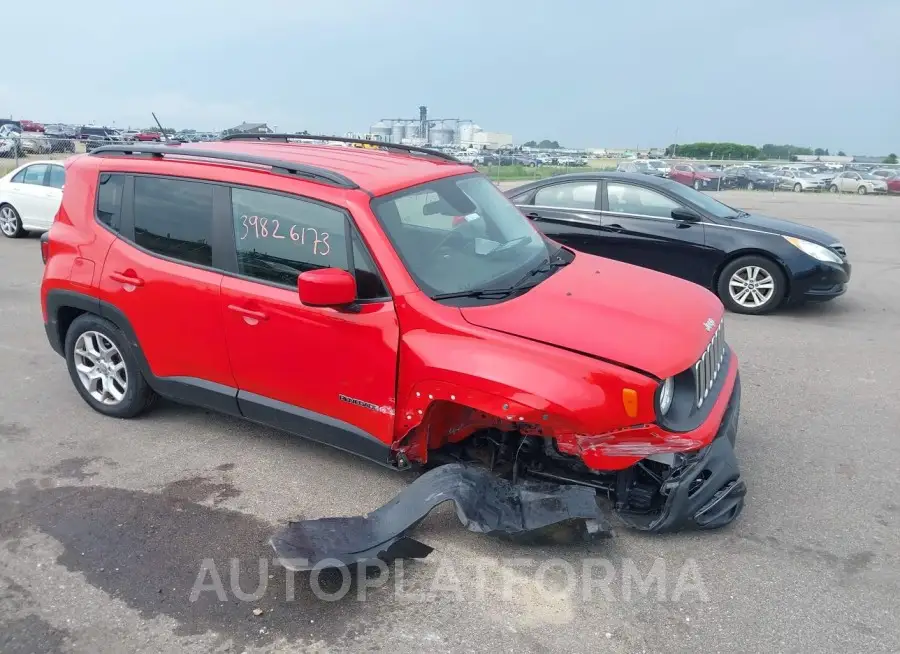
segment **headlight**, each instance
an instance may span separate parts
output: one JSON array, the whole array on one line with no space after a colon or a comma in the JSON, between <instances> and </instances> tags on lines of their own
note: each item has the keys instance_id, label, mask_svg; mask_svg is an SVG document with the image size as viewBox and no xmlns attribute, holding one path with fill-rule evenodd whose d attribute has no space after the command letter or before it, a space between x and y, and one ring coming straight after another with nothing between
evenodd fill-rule
<instances>
[{"instance_id":1,"label":"headlight","mask_svg":"<svg viewBox=\"0 0 900 654\"><path fill-rule=\"evenodd\" d=\"M674 377L669 377L663 381L660 387L659 393L658 408L661 416L665 416L672 405L672 401L674 396Z\"/></svg>"},{"instance_id":2,"label":"headlight","mask_svg":"<svg viewBox=\"0 0 900 654\"><path fill-rule=\"evenodd\" d=\"M787 241L808 255L819 261L835 263L842 263L841 257L827 248L817 244L794 237L784 236Z\"/></svg>"}]
</instances>

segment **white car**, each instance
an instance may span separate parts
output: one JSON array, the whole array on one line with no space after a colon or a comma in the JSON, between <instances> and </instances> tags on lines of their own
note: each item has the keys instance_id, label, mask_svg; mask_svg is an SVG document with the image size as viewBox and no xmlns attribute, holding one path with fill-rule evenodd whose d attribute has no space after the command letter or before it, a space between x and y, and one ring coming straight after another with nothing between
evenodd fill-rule
<instances>
[{"instance_id":1,"label":"white car","mask_svg":"<svg viewBox=\"0 0 900 654\"><path fill-rule=\"evenodd\" d=\"M860 195L864 195L868 193L886 193L888 189L886 181L863 171L850 170L839 174L832 179L831 184L829 188L832 193L847 192L856 193Z\"/></svg>"},{"instance_id":2,"label":"white car","mask_svg":"<svg viewBox=\"0 0 900 654\"><path fill-rule=\"evenodd\" d=\"M29 230L38 231L48 231L61 204L65 173L62 160L34 161L15 169L0 179L0 231L6 238L17 238Z\"/></svg>"}]
</instances>

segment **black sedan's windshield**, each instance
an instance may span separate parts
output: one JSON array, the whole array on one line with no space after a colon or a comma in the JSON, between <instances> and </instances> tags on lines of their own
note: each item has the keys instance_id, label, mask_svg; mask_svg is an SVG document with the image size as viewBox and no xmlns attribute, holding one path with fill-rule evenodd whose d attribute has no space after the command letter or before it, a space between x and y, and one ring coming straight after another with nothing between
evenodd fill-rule
<instances>
[{"instance_id":1,"label":"black sedan's windshield","mask_svg":"<svg viewBox=\"0 0 900 654\"><path fill-rule=\"evenodd\" d=\"M549 246L545 239L491 181L481 175L464 175L437 180L372 200L372 209L413 278L423 291L433 296L512 285L525 273L550 257Z\"/></svg>"}]
</instances>

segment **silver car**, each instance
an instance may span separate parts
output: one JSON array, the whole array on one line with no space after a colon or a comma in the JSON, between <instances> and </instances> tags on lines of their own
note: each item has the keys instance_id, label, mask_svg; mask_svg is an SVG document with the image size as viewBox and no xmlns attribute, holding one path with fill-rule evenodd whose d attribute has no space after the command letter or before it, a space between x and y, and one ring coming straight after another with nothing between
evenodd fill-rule
<instances>
[{"instance_id":1,"label":"silver car","mask_svg":"<svg viewBox=\"0 0 900 654\"><path fill-rule=\"evenodd\" d=\"M803 170L791 169L783 169L777 172L779 181L778 184L779 188L787 188L795 192L812 191L821 191L826 187L822 180L810 173Z\"/></svg>"},{"instance_id":2,"label":"silver car","mask_svg":"<svg viewBox=\"0 0 900 654\"><path fill-rule=\"evenodd\" d=\"M870 174L866 172L856 171L845 171L835 176L832 180L829 188L832 193L847 192L856 193L860 195L864 195L868 193L886 193L888 189L886 181Z\"/></svg>"}]
</instances>

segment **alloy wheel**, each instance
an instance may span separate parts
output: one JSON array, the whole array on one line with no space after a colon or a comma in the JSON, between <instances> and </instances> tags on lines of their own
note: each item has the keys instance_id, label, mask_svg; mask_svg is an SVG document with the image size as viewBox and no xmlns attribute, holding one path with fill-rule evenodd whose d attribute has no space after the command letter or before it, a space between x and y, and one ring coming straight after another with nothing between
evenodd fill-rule
<instances>
[{"instance_id":1,"label":"alloy wheel","mask_svg":"<svg viewBox=\"0 0 900 654\"><path fill-rule=\"evenodd\" d=\"M775 282L772 276L765 269L758 266L747 266L736 270L729 281L729 292L733 300L741 306L750 309L756 309L768 303L771 299L775 291Z\"/></svg>"},{"instance_id":2,"label":"alloy wheel","mask_svg":"<svg viewBox=\"0 0 900 654\"><path fill-rule=\"evenodd\" d=\"M0 208L0 230L5 235L9 237L14 237L17 233L19 228L18 221L18 217L12 207L6 206Z\"/></svg>"},{"instance_id":3,"label":"alloy wheel","mask_svg":"<svg viewBox=\"0 0 900 654\"><path fill-rule=\"evenodd\" d=\"M96 331L86 331L79 336L74 346L74 363L80 381L91 396L97 401L106 405L116 405L124 399L128 383L128 373L122 354L114 343L105 335Z\"/></svg>"}]
</instances>

